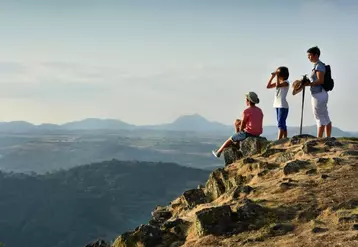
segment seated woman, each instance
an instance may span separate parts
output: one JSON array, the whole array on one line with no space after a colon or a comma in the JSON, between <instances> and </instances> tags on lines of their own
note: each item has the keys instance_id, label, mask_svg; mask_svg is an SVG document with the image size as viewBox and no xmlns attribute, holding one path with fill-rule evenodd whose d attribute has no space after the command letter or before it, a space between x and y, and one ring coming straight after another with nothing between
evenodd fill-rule
<instances>
[{"instance_id":1,"label":"seated woman","mask_svg":"<svg viewBox=\"0 0 358 247\"><path fill-rule=\"evenodd\" d=\"M242 116L242 120L237 119L235 122L235 126L241 125L237 128L236 126L236 133L223 143L221 147L217 151L213 150L212 153L215 157L219 158L223 150L231 144L239 142L244 140L248 137L253 136L260 136L263 131L263 115L262 111L259 107L255 106L260 102L257 94L253 92L250 92L244 96L246 96L246 105L249 107L244 110Z\"/></svg>"}]
</instances>

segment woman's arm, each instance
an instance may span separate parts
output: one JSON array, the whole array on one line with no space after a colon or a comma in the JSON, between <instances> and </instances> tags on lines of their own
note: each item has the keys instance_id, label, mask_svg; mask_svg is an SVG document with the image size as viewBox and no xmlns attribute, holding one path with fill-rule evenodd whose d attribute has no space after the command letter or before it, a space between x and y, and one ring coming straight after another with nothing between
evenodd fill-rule
<instances>
[{"instance_id":1,"label":"woman's arm","mask_svg":"<svg viewBox=\"0 0 358 247\"><path fill-rule=\"evenodd\" d=\"M267 89L275 88L276 87L276 83L272 83L272 81L276 75L276 73L271 73L271 77L268 82L267 85Z\"/></svg>"}]
</instances>

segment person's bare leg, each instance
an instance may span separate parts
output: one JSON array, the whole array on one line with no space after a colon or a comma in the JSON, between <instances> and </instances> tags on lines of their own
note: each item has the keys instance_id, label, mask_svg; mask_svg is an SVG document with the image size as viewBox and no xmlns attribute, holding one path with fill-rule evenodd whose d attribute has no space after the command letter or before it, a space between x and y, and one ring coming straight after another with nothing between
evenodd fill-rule
<instances>
[{"instance_id":1,"label":"person's bare leg","mask_svg":"<svg viewBox=\"0 0 358 247\"><path fill-rule=\"evenodd\" d=\"M216 152L219 156L220 155L224 149L225 148L229 146L232 142L232 141L229 137L229 139L225 141L222 145Z\"/></svg>"},{"instance_id":2,"label":"person's bare leg","mask_svg":"<svg viewBox=\"0 0 358 247\"><path fill-rule=\"evenodd\" d=\"M322 138L323 137L324 129L325 131L325 126L323 125L317 128L317 136L318 138Z\"/></svg>"},{"instance_id":3,"label":"person's bare leg","mask_svg":"<svg viewBox=\"0 0 358 247\"><path fill-rule=\"evenodd\" d=\"M282 129L279 129L278 140L282 139L284 136L284 132L286 132Z\"/></svg>"},{"instance_id":4,"label":"person's bare leg","mask_svg":"<svg viewBox=\"0 0 358 247\"><path fill-rule=\"evenodd\" d=\"M235 131L236 134L237 132L238 134L239 130L241 124L241 120L240 119L236 119L234 123Z\"/></svg>"},{"instance_id":5,"label":"person's bare leg","mask_svg":"<svg viewBox=\"0 0 358 247\"><path fill-rule=\"evenodd\" d=\"M283 138L287 138L288 134L287 130L285 130L284 133Z\"/></svg>"},{"instance_id":6,"label":"person's bare leg","mask_svg":"<svg viewBox=\"0 0 358 247\"><path fill-rule=\"evenodd\" d=\"M331 122L326 126L325 130L326 128L326 137L331 137L332 127L332 123Z\"/></svg>"}]
</instances>

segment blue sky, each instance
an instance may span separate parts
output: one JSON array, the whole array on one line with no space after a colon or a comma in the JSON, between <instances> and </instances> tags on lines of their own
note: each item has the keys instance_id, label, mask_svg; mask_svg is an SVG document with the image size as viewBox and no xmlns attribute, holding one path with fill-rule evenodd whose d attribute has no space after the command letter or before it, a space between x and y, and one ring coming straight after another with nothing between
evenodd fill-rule
<instances>
[{"instance_id":1,"label":"blue sky","mask_svg":"<svg viewBox=\"0 0 358 247\"><path fill-rule=\"evenodd\" d=\"M270 72L282 64L289 67L291 82L310 71L312 64L307 60L306 49L317 44L322 50L321 60L332 66L332 71L336 84L334 91L330 92L329 109L333 124L345 130L358 130L356 123L358 119L355 114L358 104L355 98L358 89L355 72L358 62L358 52L355 46L358 34L356 30L358 3L354 1L325 1L321 0L303 1L210 1L115 1L67 0L59 1L1 1L0 6L1 37L0 42L0 121L25 120L35 123L51 122L60 123L89 117L114 118L135 124L150 124L170 122L180 115L198 113L210 120L231 124L234 118L239 117L244 107L244 93L248 91L258 92L265 115L264 125L275 125L275 113L272 107L274 92L265 88ZM301 96L289 96L290 111L288 125L299 125ZM308 125L315 124L311 108L310 94L306 98L304 123Z\"/></svg>"}]
</instances>

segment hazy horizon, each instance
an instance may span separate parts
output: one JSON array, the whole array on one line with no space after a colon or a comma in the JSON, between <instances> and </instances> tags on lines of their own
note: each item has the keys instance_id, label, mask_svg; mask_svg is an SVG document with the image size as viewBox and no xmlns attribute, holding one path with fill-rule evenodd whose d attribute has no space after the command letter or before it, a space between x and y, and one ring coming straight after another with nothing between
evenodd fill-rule
<instances>
[{"instance_id":1,"label":"hazy horizon","mask_svg":"<svg viewBox=\"0 0 358 247\"><path fill-rule=\"evenodd\" d=\"M34 123L29 121L23 120L17 120L5 122L0 122L0 123L4 123L17 122L17 121L22 122L26 122L32 124L36 126L39 126L43 124L54 124L59 126L70 123L77 122L78 122L91 119L102 120L114 120L122 122L126 124L132 125L136 127L156 126L157 125L170 124L182 117L188 117L196 115L198 115L203 118L200 114L194 113L195 114L187 115L183 115L179 116L168 122L163 122L155 124L141 124L139 125L128 122L126 122L120 119L106 118L96 118L92 117L81 119L74 119L70 121L66 122L58 123L45 122L41 123ZM209 122L213 122L225 125L225 126L229 127L232 125L224 123L217 121L213 121L204 117ZM357 130L348 130L344 129L339 126L333 126L340 129L343 131L354 132L358 132L358 128ZM264 125L264 127L276 127L276 125L272 124L267 124L269 125ZM299 124L295 125L288 125L288 127L296 128L299 127ZM303 125L303 127L308 127L315 126L315 124L311 124L313 125Z\"/></svg>"},{"instance_id":2,"label":"hazy horizon","mask_svg":"<svg viewBox=\"0 0 358 247\"><path fill-rule=\"evenodd\" d=\"M259 105L265 113L264 126L276 125L276 117L272 105L275 91L266 89L267 80L271 71L282 65L289 66L291 82L310 71L312 66L307 58L306 52L309 47L318 45L322 52L321 60L332 66L332 74L336 82L334 90L329 93L330 97L328 106L333 125L347 131L357 131L356 123L358 119L354 112L358 106L355 97L358 87L355 81L355 67L358 63L358 52L355 48L358 2L350 0L339 1L305 0L291 2L273 1L186 1L116 1L72 0L54 1L35 0L31 1L1 1L0 6L0 20L5 23L2 27L0 70L0 122L23 120L36 124L47 123L59 124L89 118L101 118L116 119L135 125L147 125L169 123L182 115L199 114L209 120L231 125L234 119L240 117L245 106L244 95L248 90L257 92L261 101ZM288 98L290 109L287 125L299 126L302 95L292 96L291 89ZM305 103L304 126L315 125L308 91Z\"/></svg>"}]
</instances>

